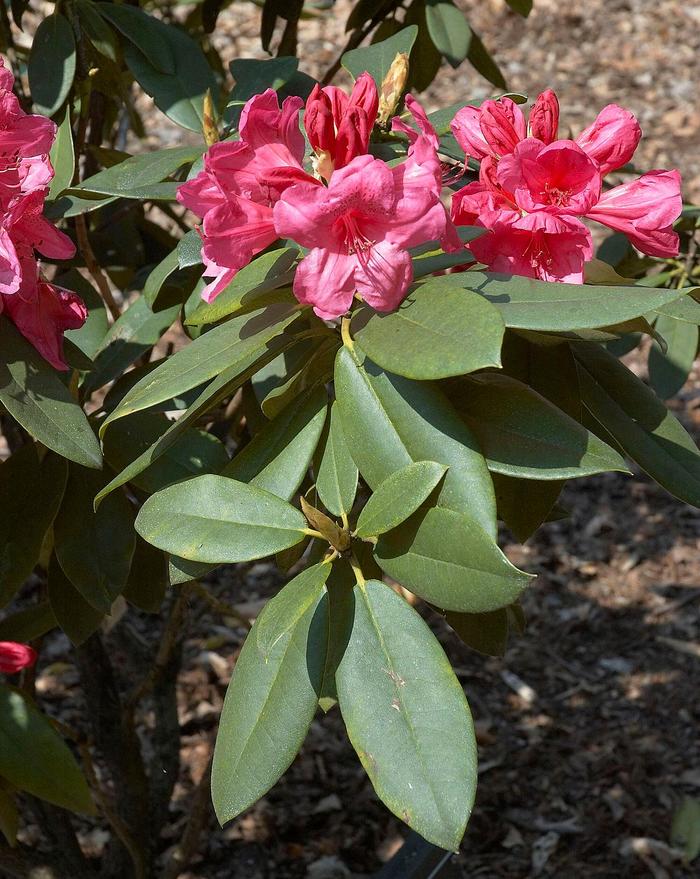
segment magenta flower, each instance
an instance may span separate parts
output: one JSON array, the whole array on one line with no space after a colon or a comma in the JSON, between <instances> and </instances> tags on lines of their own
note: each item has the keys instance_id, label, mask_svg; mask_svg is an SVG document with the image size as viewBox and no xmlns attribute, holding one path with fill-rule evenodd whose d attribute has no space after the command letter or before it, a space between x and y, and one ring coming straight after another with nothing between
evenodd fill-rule
<instances>
[{"instance_id":1,"label":"magenta flower","mask_svg":"<svg viewBox=\"0 0 700 879\"><path fill-rule=\"evenodd\" d=\"M276 92L270 89L247 102L241 114L239 141L224 141L213 145L204 156L204 170L178 188L178 201L203 218L201 230L205 276L212 279L202 292L202 298L209 303L222 291L240 269L278 238L272 219L272 208L287 188L303 180L317 186L319 182L306 173L301 165L304 154L304 139L299 127L299 111L303 103L300 98L288 97L280 109Z\"/></svg>"},{"instance_id":2,"label":"magenta flower","mask_svg":"<svg viewBox=\"0 0 700 879\"><path fill-rule=\"evenodd\" d=\"M280 236L291 238L310 250L297 268L293 290L300 302L313 305L315 313L326 320L338 318L349 309L356 294L378 311L391 311L402 301L413 278L411 258L406 248L442 237L445 233L446 217L432 171L423 169L414 157L391 169L383 162L370 156L359 156L333 174L327 188L302 183L288 189L274 208L275 225Z\"/></svg>"},{"instance_id":3,"label":"magenta flower","mask_svg":"<svg viewBox=\"0 0 700 879\"><path fill-rule=\"evenodd\" d=\"M37 655L33 648L28 645L9 641L0 641L0 673L7 674L14 674L26 667L32 666L36 661Z\"/></svg>"},{"instance_id":4,"label":"magenta flower","mask_svg":"<svg viewBox=\"0 0 700 879\"><path fill-rule=\"evenodd\" d=\"M304 117L304 126L312 148L316 155L314 166L316 173L325 180L329 180L334 169L345 167L354 158L367 153L371 134L377 115L379 99L375 82L369 73L365 72L358 77L349 97L343 90L333 86L321 88L317 83L307 100Z\"/></svg>"},{"instance_id":5,"label":"magenta flower","mask_svg":"<svg viewBox=\"0 0 700 879\"><path fill-rule=\"evenodd\" d=\"M452 218L456 224L482 225L490 232L470 243L472 254L491 268L543 279L583 283L583 265L592 255L590 235L579 218L584 216L627 234L634 246L650 255L668 257L678 254L679 239L671 227L681 212L680 177L678 172L653 171L631 182L602 192L602 176L630 161L642 133L632 113L610 104L600 113L595 123L574 140L555 140L558 129L559 109L555 94L549 90L538 97L529 117L530 137L525 137L525 120L520 110L509 99L487 102L480 108L469 107L459 111L452 123L453 132L467 153L481 159L479 182L470 184L453 197Z\"/></svg>"}]
</instances>

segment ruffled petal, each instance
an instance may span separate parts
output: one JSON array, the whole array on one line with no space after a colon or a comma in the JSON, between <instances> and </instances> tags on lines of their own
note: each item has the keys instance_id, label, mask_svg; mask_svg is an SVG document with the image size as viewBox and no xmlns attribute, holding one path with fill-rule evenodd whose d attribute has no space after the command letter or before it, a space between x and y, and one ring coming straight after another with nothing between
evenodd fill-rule
<instances>
[{"instance_id":1,"label":"ruffled petal","mask_svg":"<svg viewBox=\"0 0 700 879\"><path fill-rule=\"evenodd\" d=\"M635 116L624 108L611 104L602 109L594 123L582 132L576 139L576 143L599 165L600 173L604 175L622 166L630 161L640 141L642 132Z\"/></svg>"},{"instance_id":2,"label":"ruffled petal","mask_svg":"<svg viewBox=\"0 0 700 879\"><path fill-rule=\"evenodd\" d=\"M351 306L356 288L355 279L355 271L357 264L357 257L329 249L317 247L310 250L297 266L293 286L294 293L299 302L312 305L315 313L324 320L333 320L346 313Z\"/></svg>"}]
</instances>

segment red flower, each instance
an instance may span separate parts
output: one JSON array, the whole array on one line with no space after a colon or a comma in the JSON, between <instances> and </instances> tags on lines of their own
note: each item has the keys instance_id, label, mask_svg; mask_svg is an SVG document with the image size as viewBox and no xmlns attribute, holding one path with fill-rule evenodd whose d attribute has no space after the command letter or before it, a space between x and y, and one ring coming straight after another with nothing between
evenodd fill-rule
<instances>
[{"instance_id":1,"label":"red flower","mask_svg":"<svg viewBox=\"0 0 700 879\"><path fill-rule=\"evenodd\" d=\"M36 662L37 656L36 651L28 645L15 642L8 642L0 641L0 673L7 674L14 674L26 667L32 666Z\"/></svg>"}]
</instances>

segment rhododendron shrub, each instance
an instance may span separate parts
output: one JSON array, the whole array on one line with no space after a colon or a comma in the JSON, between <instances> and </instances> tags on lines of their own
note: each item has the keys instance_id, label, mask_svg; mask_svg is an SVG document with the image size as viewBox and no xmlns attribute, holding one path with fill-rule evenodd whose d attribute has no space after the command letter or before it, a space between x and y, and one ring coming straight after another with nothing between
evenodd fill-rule
<instances>
[{"instance_id":1,"label":"rhododendron shrub","mask_svg":"<svg viewBox=\"0 0 700 879\"><path fill-rule=\"evenodd\" d=\"M193 35L130 4L69 4L41 23L28 63L28 83L0 69L0 412L2 435L0 533L0 731L0 816L0 831L16 841L18 792L82 813L101 812L109 829L112 875L156 876L171 840L158 842L177 775L178 729L174 682L189 606L202 599L231 625L216 572L221 566L272 558L289 580L255 619L233 670L212 759L211 792L219 821L233 820L271 788L294 760L318 711L338 711L379 799L430 844L457 850L468 823L477 781L476 740L467 697L434 633L446 625L482 654L501 655L525 622L519 601L533 576L512 563L498 544L501 523L521 542L563 511L556 503L565 481L637 466L681 501L700 506L700 456L692 438L661 400L679 391L697 352L700 306L691 247L698 209L682 206L678 172L629 168L642 133L633 113L611 104L580 135L567 137L566 97L502 95L434 110L421 96L426 35L440 43L452 64L468 57L435 23L449 3L434 4L416 57L417 24L344 55L338 83L316 82L289 56L296 18L285 19L280 57L267 61L234 60L229 93ZM41 710L42 638L59 627L71 641L85 699L80 730L53 724ZM137 110L121 101L130 81L153 97L156 110L190 133L183 145L125 155L125 121L139 134ZM136 683L109 646L136 613L162 614L141 625L158 640L158 654ZM199 818L195 814L167 868L173 876L194 852ZM642 339L654 340L642 378L620 359ZM47 46L60 44L63 68L49 83L44 76ZM59 861L64 875L82 875L72 836ZM596 251L593 226L610 230Z\"/></svg>"}]
</instances>

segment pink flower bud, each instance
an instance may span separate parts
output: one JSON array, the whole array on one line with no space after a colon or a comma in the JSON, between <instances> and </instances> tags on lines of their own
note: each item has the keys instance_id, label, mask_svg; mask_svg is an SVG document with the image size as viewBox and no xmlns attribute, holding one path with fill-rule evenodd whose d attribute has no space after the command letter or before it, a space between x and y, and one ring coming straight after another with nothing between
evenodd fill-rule
<instances>
[{"instance_id":1,"label":"pink flower bud","mask_svg":"<svg viewBox=\"0 0 700 879\"><path fill-rule=\"evenodd\" d=\"M539 95L530 113L529 119L530 135L548 144L557 139L559 116L559 104L555 94L550 88Z\"/></svg>"},{"instance_id":2,"label":"pink flower bud","mask_svg":"<svg viewBox=\"0 0 700 879\"><path fill-rule=\"evenodd\" d=\"M26 667L32 666L36 661L37 655L33 648L28 645L15 642L0 642L0 673L7 674L14 674Z\"/></svg>"},{"instance_id":3,"label":"pink flower bud","mask_svg":"<svg viewBox=\"0 0 700 879\"><path fill-rule=\"evenodd\" d=\"M335 143L335 128L331 102L328 96L317 83L313 89L307 101L304 116L304 125L311 145L314 151L331 151Z\"/></svg>"}]
</instances>

